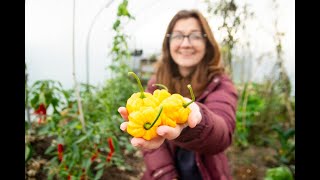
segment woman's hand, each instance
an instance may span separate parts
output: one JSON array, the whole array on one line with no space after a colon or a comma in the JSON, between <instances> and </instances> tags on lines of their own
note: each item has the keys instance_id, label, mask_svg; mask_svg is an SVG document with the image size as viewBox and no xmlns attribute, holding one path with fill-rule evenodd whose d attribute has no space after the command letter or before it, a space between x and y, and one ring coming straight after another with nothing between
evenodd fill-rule
<instances>
[{"instance_id":1,"label":"woman's hand","mask_svg":"<svg viewBox=\"0 0 320 180\"><path fill-rule=\"evenodd\" d=\"M155 138L148 141L142 138L137 138L133 137L131 140L131 144L135 147L143 149L155 149L159 148L164 141L165 139L172 140L178 137L183 129L188 126L193 129L197 124L199 124L202 118L202 117L199 106L195 103L193 103L188 106L191 108L191 112L189 115L187 123L183 124L179 124L174 128L169 126L163 125L158 127L157 129L157 133L159 136ZM128 113L125 107L121 107L117 110L125 121L120 125L120 129L125 132L127 127L128 121ZM188 101L192 101L190 99L186 98L184 98Z\"/></svg>"},{"instance_id":2,"label":"woman's hand","mask_svg":"<svg viewBox=\"0 0 320 180\"><path fill-rule=\"evenodd\" d=\"M194 128L195 126L201 122L202 118L201 112L200 111L200 107L194 102L192 103L188 106L191 110L191 112L188 117L188 125L190 128ZM184 98L187 102L191 101L191 99L184 97Z\"/></svg>"}]
</instances>

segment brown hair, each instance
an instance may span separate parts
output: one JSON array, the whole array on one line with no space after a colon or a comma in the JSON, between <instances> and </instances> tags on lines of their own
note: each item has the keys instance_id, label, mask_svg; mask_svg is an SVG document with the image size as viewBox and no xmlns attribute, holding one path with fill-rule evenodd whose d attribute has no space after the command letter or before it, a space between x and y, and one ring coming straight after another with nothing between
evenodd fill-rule
<instances>
[{"instance_id":1,"label":"brown hair","mask_svg":"<svg viewBox=\"0 0 320 180\"><path fill-rule=\"evenodd\" d=\"M181 10L176 14L170 22L167 29L163 43L162 50L162 54L160 60L157 65L157 70L156 75L157 83L165 84L168 88L170 93L179 93L184 96L190 97L189 91L187 88L187 84L191 84L196 97L200 95L204 90L205 88L215 75L222 73L224 69L222 65L221 58L220 50L218 44L215 39L207 21L203 15L199 11L195 10ZM205 55L201 61L197 66L195 70L191 75L184 79L179 73L177 64L174 62L170 53L169 43L169 39L166 35L171 33L177 21L181 19L185 19L187 18L193 18L197 19L201 27L203 32L207 35L206 44L206 51Z\"/></svg>"}]
</instances>

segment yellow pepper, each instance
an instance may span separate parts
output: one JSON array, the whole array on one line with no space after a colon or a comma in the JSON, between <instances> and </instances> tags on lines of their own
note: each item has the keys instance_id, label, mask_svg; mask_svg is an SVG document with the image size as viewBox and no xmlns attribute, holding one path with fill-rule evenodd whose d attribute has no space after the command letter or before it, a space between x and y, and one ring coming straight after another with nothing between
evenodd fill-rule
<instances>
[{"instance_id":1,"label":"yellow pepper","mask_svg":"<svg viewBox=\"0 0 320 180\"><path fill-rule=\"evenodd\" d=\"M161 84L154 84L151 86L156 86L154 85L159 86L165 88L160 90L158 89L153 92L153 96L157 99L159 104L165 99L171 96L172 95L168 92L168 88L165 86Z\"/></svg>"},{"instance_id":2,"label":"yellow pepper","mask_svg":"<svg viewBox=\"0 0 320 180\"><path fill-rule=\"evenodd\" d=\"M186 122L191 111L191 109L187 106L196 100L192 91L191 85L188 85L188 88L192 97L192 101L188 103L183 98L180 94L170 94L166 86L159 84L153 84L165 88L160 90L155 90L152 94L145 92L137 75L133 72L129 72L128 75L133 75L137 81L141 92L134 93L127 101L126 108L128 112L128 119L127 132L131 135L135 137L143 138L147 140L150 140L158 136L156 132L157 127L161 125L167 125L175 128L177 123L181 124Z\"/></svg>"},{"instance_id":3,"label":"yellow pepper","mask_svg":"<svg viewBox=\"0 0 320 180\"><path fill-rule=\"evenodd\" d=\"M140 108L144 106L153 107L153 108L157 107L158 102L156 98L155 99L151 93L144 92L144 90L140 81L136 74L134 72L130 72L127 74L132 75L133 75L136 80L137 80L140 90L140 92L135 93L131 95L131 97L127 100L126 107L127 110L129 114L135 111L139 111Z\"/></svg>"},{"instance_id":4,"label":"yellow pepper","mask_svg":"<svg viewBox=\"0 0 320 180\"><path fill-rule=\"evenodd\" d=\"M160 105L163 106L164 116L165 116L170 119L175 121L176 123L181 124L185 123L188 119L189 113L190 115L191 110L188 106L195 101L194 93L193 93L191 85L190 84L187 86L189 90L193 100L187 103L183 97L179 94L173 94L169 97L163 100Z\"/></svg>"},{"instance_id":5,"label":"yellow pepper","mask_svg":"<svg viewBox=\"0 0 320 180\"><path fill-rule=\"evenodd\" d=\"M163 107L154 108L150 107L141 107L139 111L135 111L130 114L129 113L128 119L129 119L127 127L127 132L131 135L135 137L143 138L147 140L149 140L158 136L156 132L157 127L161 124L161 121L158 121L163 109Z\"/></svg>"},{"instance_id":6,"label":"yellow pepper","mask_svg":"<svg viewBox=\"0 0 320 180\"><path fill-rule=\"evenodd\" d=\"M160 118L161 118L161 125L165 125L173 127L176 127L176 123L177 125L176 121L170 118L164 113L163 112Z\"/></svg>"},{"instance_id":7,"label":"yellow pepper","mask_svg":"<svg viewBox=\"0 0 320 180\"><path fill-rule=\"evenodd\" d=\"M168 88L165 86L161 84L154 84L151 86L155 86L155 85L160 87L165 88L160 90L158 89L153 92L153 96L158 100L159 104L165 99L171 96L172 95L168 92ZM160 118L161 118L161 125L167 125L172 127L176 127L176 121L173 120L168 117L164 114L162 114Z\"/></svg>"}]
</instances>

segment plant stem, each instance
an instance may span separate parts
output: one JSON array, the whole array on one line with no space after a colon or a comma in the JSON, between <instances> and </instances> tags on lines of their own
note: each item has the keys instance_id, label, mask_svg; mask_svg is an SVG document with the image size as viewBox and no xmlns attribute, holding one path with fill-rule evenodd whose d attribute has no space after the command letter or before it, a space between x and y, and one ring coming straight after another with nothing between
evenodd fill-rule
<instances>
[{"instance_id":1,"label":"plant stem","mask_svg":"<svg viewBox=\"0 0 320 180\"><path fill-rule=\"evenodd\" d=\"M72 51L73 69L73 75L75 86L75 91L77 99L79 112L79 119L82 125L83 130L86 132L85 125L84 115L83 115L81 99L80 94L79 86L76 79L75 66L75 0L73 0L73 22L72 37L73 39L72 44Z\"/></svg>"},{"instance_id":2,"label":"plant stem","mask_svg":"<svg viewBox=\"0 0 320 180\"><path fill-rule=\"evenodd\" d=\"M152 84L152 86L157 86L161 87L167 91L168 91L168 89L165 85L161 84Z\"/></svg>"},{"instance_id":3,"label":"plant stem","mask_svg":"<svg viewBox=\"0 0 320 180\"><path fill-rule=\"evenodd\" d=\"M147 130L151 129L157 121L159 118L162 112L163 108L162 106L161 106L156 118L150 126L150 123L145 123L144 125L144 129Z\"/></svg>"},{"instance_id":4,"label":"plant stem","mask_svg":"<svg viewBox=\"0 0 320 180\"><path fill-rule=\"evenodd\" d=\"M141 99L146 98L145 94L144 93L144 89L138 76L133 72L128 72L128 75L132 75L136 80L138 83L139 88L141 93L140 97Z\"/></svg>"},{"instance_id":5,"label":"plant stem","mask_svg":"<svg viewBox=\"0 0 320 180\"><path fill-rule=\"evenodd\" d=\"M191 103L195 102L195 98L192 88L190 84L187 85L187 86L190 92L192 99L193 100L187 103L184 103L183 106L185 108L191 104Z\"/></svg>"}]
</instances>

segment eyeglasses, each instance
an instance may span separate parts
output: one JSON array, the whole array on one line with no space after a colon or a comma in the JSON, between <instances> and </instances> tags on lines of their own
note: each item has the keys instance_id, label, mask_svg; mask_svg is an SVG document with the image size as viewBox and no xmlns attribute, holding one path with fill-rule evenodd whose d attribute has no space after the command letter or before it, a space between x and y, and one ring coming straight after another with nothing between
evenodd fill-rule
<instances>
[{"instance_id":1,"label":"eyeglasses","mask_svg":"<svg viewBox=\"0 0 320 180\"><path fill-rule=\"evenodd\" d=\"M200 32L192 32L192 33L188 35L184 35L181 33L177 33L173 32L175 33L165 35L169 38L170 38L170 43L174 44L175 45L180 45L183 41L185 37L187 37L189 41L192 45L197 45L201 43L203 43L203 39L208 36L207 35Z\"/></svg>"}]
</instances>

